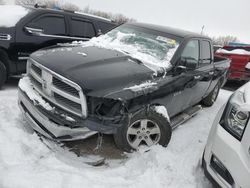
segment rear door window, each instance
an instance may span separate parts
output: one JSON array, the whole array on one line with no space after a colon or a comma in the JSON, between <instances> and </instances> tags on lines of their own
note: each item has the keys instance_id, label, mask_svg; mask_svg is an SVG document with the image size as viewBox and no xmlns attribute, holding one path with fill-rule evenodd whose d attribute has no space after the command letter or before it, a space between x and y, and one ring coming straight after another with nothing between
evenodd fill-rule
<instances>
[{"instance_id":1,"label":"rear door window","mask_svg":"<svg viewBox=\"0 0 250 188\"><path fill-rule=\"evenodd\" d=\"M206 64L211 63L211 56L212 54L211 49L211 45L209 41L202 40L201 43L201 64Z\"/></svg>"},{"instance_id":2,"label":"rear door window","mask_svg":"<svg viewBox=\"0 0 250 188\"><path fill-rule=\"evenodd\" d=\"M71 33L72 37L89 38L91 38L95 36L96 34L94 26L92 22L90 21L84 20L80 18L72 18L71 21Z\"/></svg>"},{"instance_id":3,"label":"rear door window","mask_svg":"<svg viewBox=\"0 0 250 188\"><path fill-rule=\"evenodd\" d=\"M66 27L65 20L64 16L60 15L46 15L37 19L32 23L34 23L40 27L42 29L43 29L44 34L55 35L66 35Z\"/></svg>"}]
</instances>

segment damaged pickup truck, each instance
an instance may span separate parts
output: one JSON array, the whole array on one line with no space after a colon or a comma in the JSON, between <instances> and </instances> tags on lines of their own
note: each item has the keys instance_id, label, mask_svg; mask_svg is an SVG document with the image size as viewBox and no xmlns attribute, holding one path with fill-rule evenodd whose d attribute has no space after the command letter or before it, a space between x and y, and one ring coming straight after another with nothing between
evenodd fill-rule
<instances>
[{"instance_id":1,"label":"damaged pickup truck","mask_svg":"<svg viewBox=\"0 0 250 188\"><path fill-rule=\"evenodd\" d=\"M171 28L139 23L123 24L104 35L94 38L87 42L77 42L43 49L32 54L27 62L27 75L19 83L19 105L29 125L36 131L48 138L60 141L67 141L83 139L97 133L108 134L113 134L116 145L122 150L129 151L136 149L141 145L151 146L155 144L168 145L173 129L182 122L195 114L201 107L196 105L201 102L204 106L211 106L215 102L220 88L226 82L230 60L224 58L214 57L212 43L210 39L197 34Z\"/></svg>"}]
</instances>

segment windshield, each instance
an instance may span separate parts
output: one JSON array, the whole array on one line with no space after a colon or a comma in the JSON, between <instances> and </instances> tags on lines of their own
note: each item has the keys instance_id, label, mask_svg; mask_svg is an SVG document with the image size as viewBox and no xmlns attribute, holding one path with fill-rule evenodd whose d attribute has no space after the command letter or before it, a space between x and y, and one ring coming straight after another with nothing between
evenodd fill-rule
<instances>
[{"instance_id":1,"label":"windshield","mask_svg":"<svg viewBox=\"0 0 250 188\"><path fill-rule=\"evenodd\" d=\"M172 38L165 35L165 36L160 32L143 28L137 26L129 25L125 24L116 28L112 30L106 34L97 38L90 40L89 44L94 44L100 47L110 48L121 51L130 55L133 57L138 59L145 63L157 64L157 65L165 68L171 66L170 62L173 56L179 45L179 41L175 38Z\"/></svg>"}]
</instances>

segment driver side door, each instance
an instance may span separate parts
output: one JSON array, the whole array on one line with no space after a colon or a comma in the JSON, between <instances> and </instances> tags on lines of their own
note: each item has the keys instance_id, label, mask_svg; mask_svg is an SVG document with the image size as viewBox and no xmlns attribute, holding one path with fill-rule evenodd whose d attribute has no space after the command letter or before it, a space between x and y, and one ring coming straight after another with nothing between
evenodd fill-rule
<instances>
[{"instance_id":1,"label":"driver side door","mask_svg":"<svg viewBox=\"0 0 250 188\"><path fill-rule=\"evenodd\" d=\"M197 87L199 82L200 77L200 73L198 69L200 57L200 43L199 39L190 39L187 43L181 55L180 62L185 68L185 72L181 73L180 77L183 82L182 84L183 86L183 90L180 96L180 101L182 101L181 108L182 111L192 106L192 102L194 98L196 98L200 95L200 91L197 91Z\"/></svg>"}]
</instances>

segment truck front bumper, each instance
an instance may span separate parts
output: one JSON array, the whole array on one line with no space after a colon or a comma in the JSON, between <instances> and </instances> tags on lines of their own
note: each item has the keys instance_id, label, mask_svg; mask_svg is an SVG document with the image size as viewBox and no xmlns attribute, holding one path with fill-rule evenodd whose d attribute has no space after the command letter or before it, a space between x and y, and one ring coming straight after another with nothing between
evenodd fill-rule
<instances>
[{"instance_id":1,"label":"truck front bumper","mask_svg":"<svg viewBox=\"0 0 250 188\"><path fill-rule=\"evenodd\" d=\"M225 106L223 106L217 115L209 135L206 147L204 152L203 159L203 167L205 171L205 175L214 183L220 187L225 188L232 188L230 187L239 188L250 188L250 173L249 156L246 156L246 153L243 151L241 143L237 140L222 127L219 123L222 114L224 110Z\"/></svg>"},{"instance_id":2,"label":"truck front bumper","mask_svg":"<svg viewBox=\"0 0 250 188\"><path fill-rule=\"evenodd\" d=\"M31 127L33 129L44 136L50 139L53 139L61 141L68 141L75 140L84 139L93 135L97 133L96 131L92 131L86 127L81 127L73 128L59 125L52 121L37 108L27 96L24 92L19 89L19 106L27 122Z\"/></svg>"}]
</instances>

